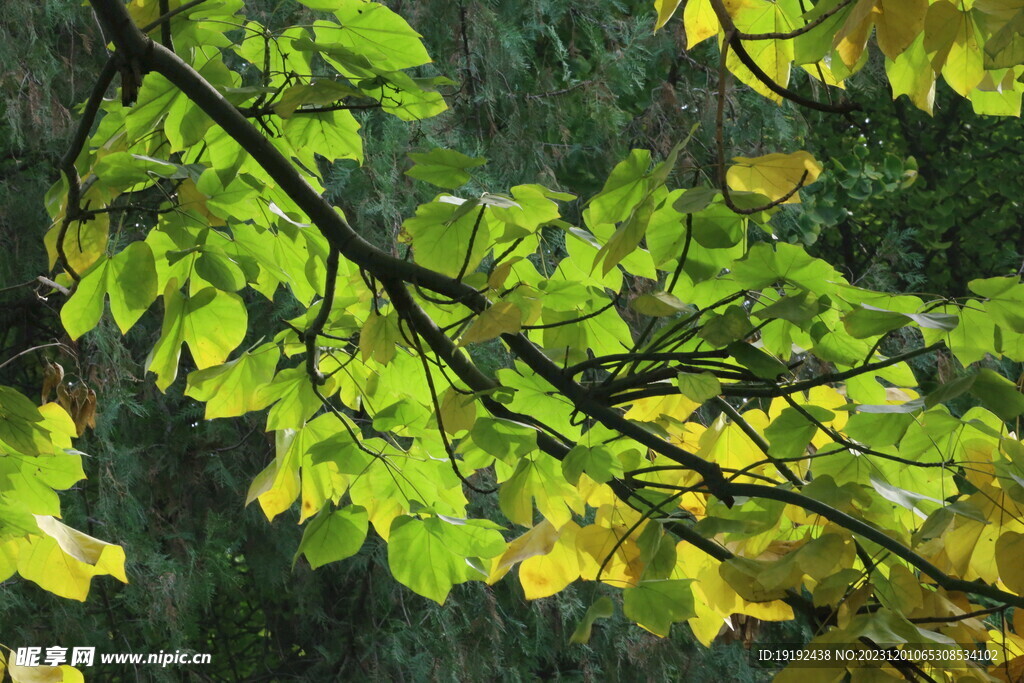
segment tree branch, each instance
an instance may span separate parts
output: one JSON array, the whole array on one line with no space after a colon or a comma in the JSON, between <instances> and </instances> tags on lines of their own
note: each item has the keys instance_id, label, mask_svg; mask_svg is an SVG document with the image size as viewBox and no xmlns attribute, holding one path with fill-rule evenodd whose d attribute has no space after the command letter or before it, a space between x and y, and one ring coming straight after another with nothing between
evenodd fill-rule
<instances>
[{"instance_id":1,"label":"tree branch","mask_svg":"<svg viewBox=\"0 0 1024 683\"><path fill-rule=\"evenodd\" d=\"M83 111L82 116L68 149L60 161L60 168L68 185L68 190L64 216L56 241L56 250L62 266L75 282L80 281L80 276L71 266L65 251L64 242L71 223L81 218L81 178L77 170L76 162L87 141L105 94L117 71L115 57L109 57L101 71Z\"/></svg>"},{"instance_id":2,"label":"tree branch","mask_svg":"<svg viewBox=\"0 0 1024 683\"><path fill-rule=\"evenodd\" d=\"M860 109L855 103L847 102L836 104L826 104L807 98L784 87L767 75L750 55L739 36L735 24L721 0L711 0L711 5L725 33L725 39L723 43L723 51L726 44L734 51L737 57L756 79L777 95L794 103L820 112L840 114Z\"/></svg>"}]
</instances>

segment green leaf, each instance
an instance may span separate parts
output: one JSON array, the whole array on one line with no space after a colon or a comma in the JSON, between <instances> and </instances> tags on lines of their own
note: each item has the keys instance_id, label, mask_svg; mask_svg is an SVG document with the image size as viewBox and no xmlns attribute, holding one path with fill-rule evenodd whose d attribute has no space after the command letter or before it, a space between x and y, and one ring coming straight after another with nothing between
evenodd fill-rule
<instances>
[{"instance_id":1,"label":"green leaf","mask_svg":"<svg viewBox=\"0 0 1024 683\"><path fill-rule=\"evenodd\" d=\"M746 219L741 215L735 213L723 204L714 204L698 212L693 214L692 222L693 238L699 244L709 249L724 249L739 244L746 235Z\"/></svg>"},{"instance_id":2,"label":"green leaf","mask_svg":"<svg viewBox=\"0 0 1024 683\"><path fill-rule=\"evenodd\" d=\"M692 313L696 310L692 305L686 304L669 292L655 292L641 295L630 302L630 307L639 313L653 317L661 317L683 313Z\"/></svg>"},{"instance_id":3,"label":"green leaf","mask_svg":"<svg viewBox=\"0 0 1024 683\"><path fill-rule=\"evenodd\" d=\"M317 167L315 156L319 155L330 161L341 159L351 159L361 163L364 159L362 140L358 133L360 126L350 111L334 111L317 114L305 114L288 119L283 126L284 135L293 148L296 156L305 167L314 171Z\"/></svg>"},{"instance_id":4,"label":"green leaf","mask_svg":"<svg viewBox=\"0 0 1024 683\"><path fill-rule=\"evenodd\" d=\"M589 225L612 224L625 220L634 212L635 208L644 197L648 187L647 172L651 162L650 151L633 149L626 160L615 166L600 193L591 200L587 210Z\"/></svg>"},{"instance_id":5,"label":"green leaf","mask_svg":"<svg viewBox=\"0 0 1024 683\"><path fill-rule=\"evenodd\" d=\"M606 596L598 599L589 607L570 638L570 643L581 644L588 643L591 636L592 630L594 623L597 619L608 618L614 615L614 605L610 599Z\"/></svg>"},{"instance_id":6,"label":"green leaf","mask_svg":"<svg viewBox=\"0 0 1024 683\"><path fill-rule=\"evenodd\" d=\"M335 30L329 30L319 24L316 31L318 38L334 41L369 59L376 68L388 70L404 69L425 64L431 61L418 33L410 27L406 20L382 4L357 0L339 0L335 5L334 14L342 24Z\"/></svg>"},{"instance_id":7,"label":"green leaf","mask_svg":"<svg viewBox=\"0 0 1024 683\"><path fill-rule=\"evenodd\" d=\"M697 213L707 208L716 198L720 194L716 188L702 187L687 189L672 205L675 210L684 214Z\"/></svg>"},{"instance_id":8,"label":"green leaf","mask_svg":"<svg viewBox=\"0 0 1024 683\"><path fill-rule=\"evenodd\" d=\"M637 205L628 218L614 233L610 239L604 244L595 256L592 268L602 261L602 274L606 274L634 251L639 245L643 238L655 206L653 199L648 196Z\"/></svg>"},{"instance_id":9,"label":"green leaf","mask_svg":"<svg viewBox=\"0 0 1024 683\"><path fill-rule=\"evenodd\" d=\"M802 288L797 292L783 297L771 305L753 312L753 316L762 319L779 319L786 320L795 324L801 324L817 316L825 307L814 294Z\"/></svg>"},{"instance_id":10,"label":"green leaf","mask_svg":"<svg viewBox=\"0 0 1024 683\"><path fill-rule=\"evenodd\" d=\"M313 391L310 379L304 366L280 370L271 383L258 390L257 396L254 400L257 405L267 405L274 404L267 417L267 430L298 429L323 405ZM332 380L328 380L328 384L321 389L327 396L332 392Z\"/></svg>"},{"instance_id":11,"label":"green leaf","mask_svg":"<svg viewBox=\"0 0 1024 683\"><path fill-rule=\"evenodd\" d=\"M454 189L469 181L470 175L465 169L481 166L487 162L484 158L467 156L457 151L439 148L435 148L426 153L409 153L409 158L413 160L414 166L404 173L409 176L446 189Z\"/></svg>"},{"instance_id":12,"label":"green leaf","mask_svg":"<svg viewBox=\"0 0 1024 683\"><path fill-rule=\"evenodd\" d=\"M500 418L481 417L476 420L470 435L474 443L486 452L499 459L503 459L512 456L519 457L536 449L536 430L527 425Z\"/></svg>"},{"instance_id":13,"label":"green leaf","mask_svg":"<svg viewBox=\"0 0 1024 683\"><path fill-rule=\"evenodd\" d=\"M477 224L478 211L470 212L459 217L454 217L462 200L448 201L442 196L438 200L418 206L414 217L405 220L402 226L411 240L414 259L418 264L452 277L458 276L465 262L467 274L473 272L487 253L491 235L492 219L486 210Z\"/></svg>"},{"instance_id":14,"label":"green leaf","mask_svg":"<svg viewBox=\"0 0 1024 683\"><path fill-rule=\"evenodd\" d=\"M582 501L577 490L566 480L559 462L541 451L531 458L523 458L510 478L501 485L499 493L499 506L508 519L523 526L533 526L534 513L533 508L534 501L543 516L558 529L571 520L573 511L581 511Z\"/></svg>"},{"instance_id":15,"label":"green leaf","mask_svg":"<svg viewBox=\"0 0 1024 683\"><path fill-rule=\"evenodd\" d=\"M894 445L902 438L908 427L913 421L913 417L905 413L878 413L858 412L851 415L845 427L846 435L853 439L876 449Z\"/></svg>"},{"instance_id":16,"label":"green leaf","mask_svg":"<svg viewBox=\"0 0 1024 683\"><path fill-rule=\"evenodd\" d=\"M979 399L984 406L1006 421L1012 420L1024 413L1024 396L1013 382L990 369L984 368L979 371L970 389L971 393Z\"/></svg>"},{"instance_id":17,"label":"green leaf","mask_svg":"<svg viewBox=\"0 0 1024 683\"><path fill-rule=\"evenodd\" d=\"M402 515L396 518L392 524L388 541L388 563L395 578L418 594L443 604L452 586L474 578L484 578L466 562L473 557L486 559L497 555L505 550L506 544L497 530L472 525L451 523L435 517L424 520Z\"/></svg>"},{"instance_id":18,"label":"green leaf","mask_svg":"<svg viewBox=\"0 0 1024 683\"><path fill-rule=\"evenodd\" d=\"M766 352L746 342L735 342L727 346L728 353L741 365L749 370L760 379L776 380L779 376L789 373L789 368L784 364Z\"/></svg>"},{"instance_id":19,"label":"green leaf","mask_svg":"<svg viewBox=\"0 0 1024 683\"><path fill-rule=\"evenodd\" d=\"M677 376L676 381L681 393L689 399L698 403L703 403L721 393L721 385L718 379L709 372L696 373L680 372Z\"/></svg>"},{"instance_id":20,"label":"green leaf","mask_svg":"<svg viewBox=\"0 0 1024 683\"><path fill-rule=\"evenodd\" d=\"M356 554L362 546L368 532L368 514L362 506L350 505L342 509L331 511L326 507L310 521L304 531L296 556L304 555L312 568L316 569L328 563L342 560Z\"/></svg>"},{"instance_id":21,"label":"green leaf","mask_svg":"<svg viewBox=\"0 0 1024 683\"><path fill-rule=\"evenodd\" d=\"M359 344L362 359L364 362L371 358L384 365L388 364L394 357L397 351L397 345L401 335L398 323L398 317L396 311L392 310L384 315L379 315L376 311L372 311L367 318L360 333Z\"/></svg>"},{"instance_id":22,"label":"green leaf","mask_svg":"<svg viewBox=\"0 0 1024 683\"><path fill-rule=\"evenodd\" d=\"M563 475L568 482L574 486L578 484L581 473L585 472L590 478L599 483L606 483L614 477L619 476L623 473L623 468L618 458L606 446L589 446L578 444L572 448L563 461L561 467Z\"/></svg>"},{"instance_id":23,"label":"green leaf","mask_svg":"<svg viewBox=\"0 0 1024 683\"><path fill-rule=\"evenodd\" d=\"M273 399L261 390L273 380L280 352L275 344L265 344L254 351L247 351L233 361L217 366L192 372L188 376L185 394L205 403L205 419L240 416L250 411L259 410L267 406Z\"/></svg>"},{"instance_id":24,"label":"green leaf","mask_svg":"<svg viewBox=\"0 0 1024 683\"><path fill-rule=\"evenodd\" d=\"M861 305L849 313L843 319L845 328L850 335L856 338L862 338L880 335L904 326L912 322L917 323L920 327L934 330L949 331L955 329L959 323L958 317L954 315L935 313L920 314L900 313L879 308L866 304Z\"/></svg>"},{"instance_id":25,"label":"green leaf","mask_svg":"<svg viewBox=\"0 0 1024 683\"><path fill-rule=\"evenodd\" d=\"M727 346L732 343L747 336L753 328L746 313L742 307L734 305L728 307L724 314L714 314L702 327L698 335L710 344L717 347Z\"/></svg>"},{"instance_id":26,"label":"green leaf","mask_svg":"<svg viewBox=\"0 0 1024 683\"><path fill-rule=\"evenodd\" d=\"M152 250L146 242L133 242L112 259L101 259L89 272L84 275L74 293L61 309L61 320L73 340L95 327L102 315L104 294L109 295L111 314L124 335L133 326L156 298L157 272Z\"/></svg>"},{"instance_id":27,"label":"green leaf","mask_svg":"<svg viewBox=\"0 0 1024 683\"><path fill-rule=\"evenodd\" d=\"M222 363L231 351L240 344L247 330L247 311L244 303L236 294L223 292L209 286L191 297L184 297L177 289L177 282L172 280L164 291L165 312L161 335L147 359L146 370L157 374L157 386L164 392L177 376L178 362L182 343L187 344L197 368L203 369Z\"/></svg>"},{"instance_id":28,"label":"green leaf","mask_svg":"<svg viewBox=\"0 0 1024 683\"><path fill-rule=\"evenodd\" d=\"M792 407L786 407L771 423L765 430L765 436L770 445L770 453L777 458L792 458L802 456L811 440L817 432L818 427Z\"/></svg>"},{"instance_id":29,"label":"green leaf","mask_svg":"<svg viewBox=\"0 0 1024 683\"><path fill-rule=\"evenodd\" d=\"M641 581L637 586L628 588L623 591L623 608L626 616L654 633L663 637L668 636L672 623L687 620L696 616L690 579L671 580Z\"/></svg>"},{"instance_id":30,"label":"green leaf","mask_svg":"<svg viewBox=\"0 0 1024 683\"><path fill-rule=\"evenodd\" d=\"M918 513L923 519L938 507L942 507L943 501L890 484L878 472L872 472L869 477L872 486L881 497L906 509Z\"/></svg>"}]
</instances>

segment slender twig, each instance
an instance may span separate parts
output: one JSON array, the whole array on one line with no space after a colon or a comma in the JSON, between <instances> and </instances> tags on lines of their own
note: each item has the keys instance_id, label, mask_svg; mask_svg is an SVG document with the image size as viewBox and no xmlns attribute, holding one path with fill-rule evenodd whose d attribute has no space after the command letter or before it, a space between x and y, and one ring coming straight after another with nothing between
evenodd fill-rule
<instances>
[{"instance_id":1,"label":"slender twig","mask_svg":"<svg viewBox=\"0 0 1024 683\"><path fill-rule=\"evenodd\" d=\"M318 314L301 336L306 346L306 365L307 373L315 385L323 385L326 379L319 370L318 366L319 356L317 337L322 331L328 319L333 303L339 263L339 251L330 247L326 263L325 291Z\"/></svg>"},{"instance_id":2,"label":"slender twig","mask_svg":"<svg viewBox=\"0 0 1024 683\"><path fill-rule=\"evenodd\" d=\"M79 219L81 211L81 179L76 166L76 162L85 145L107 90L118 71L117 61L113 56L108 59L99 75L89 98L83 110L81 119L70 144L60 162L60 168L68 185L67 198L64 215L56 240L56 250L62 266L76 284L80 280L80 276L71 265L65 251L64 243L71 223Z\"/></svg>"},{"instance_id":3,"label":"slender twig","mask_svg":"<svg viewBox=\"0 0 1024 683\"><path fill-rule=\"evenodd\" d=\"M638 520L629 527L621 536L617 538L615 543L603 560L599 568L595 578L595 582L600 582L604 570L615 554L629 537L645 522L649 520L653 516L655 512L665 512L662 508L666 505L674 502L683 496L684 492L681 491L650 507L642 513Z\"/></svg>"},{"instance_id":4,"label":"slender twig","mask_svg":"<svg viewBox=\"0 0 1024 683\"><path fill-rule=\"evenodd\" d=\"M341 111L358 110L379 109L382 105L378 102L363 104L351 104L342 102L337 104L312 107L300 107L295 109L292 113L294 115L311 115ZM277 113L274 104L266 104L268 105L238 108L239 113L248 118L258 118Z\"/></svg>"},{"instance_id":5,"label":"slender twig","mask_svg":"<svg viewBox=\"0 0 1024 683\"><path fill-rule=\"evenodd\" d=\"M482 205L478 213L475 221L473 225L464 259L455 281L461 282L467 271L472 258L472 254L478 231L486 209L486 205Z\"/></svg>"},{"instance_id":6,"label":"slender twig","mask_svg":"<svg viewBox=\"0 0 1024 683\"><path fill-rule=\"evenodd\" d=\"M785 464L774 457L770 452L770 446L766 439L753 428L732 405L717 395L713 400L721 409L762 452L767 460L773 464L780 474L795 486L800 487L806 483Z\"/></svg>"},{"instance_id":7,"label":"slender twig","mask_svg":"<svg viewBox=\"0 0 1024 683\"><path fill-rule=\"evenodd\" d=\"M716 364L710 361L702 360L709 358L727 358L728 354L724 349L715 351L666 353L658 352L647 352L612 354L593 358L568 367L564 371L565 375L572 376L588 369L600 367L605 364L616 363L624 360L631 361L638 357L642 361L676 361L697 364ZM721 367L739 369L739 367L722 364Z\"/></svg>"},{"instance_id":8,"label":"slender twig","mask_svg":"<svg viewBox=\"0 0 1024 683\"><path fill-rule=\"evenodd\" d=\"M148 33L158 26L168 24L171 19L181 13L190 10L208 0L192 0L189 2L185 3L174 9L168 11L164 10L165 2L161 2L161 9L162 15L153 21L141 28L142 33ZM170 48L165 42L163 46Z\"/></svg>"},{"instance_id":9,"label":"slender twig","mask_svg":"<svg viewBox=\"0 0 1024 683\"><path fill-rule=\"evenodd\" d=\"M920 617L907 619L912 623L920 624L935 623L946 623L957 622L972 619L1006 611L1010 607L1007 605L999 605L993 607L985 608L962 614L942 617Z\"/></svg>"},{"instance_id":10,"label":"slender twig","mask_svg":"<svg viewBox=\"0 0 1024 683\"><path fill-rule=\"evenodd\" d=\"M621 293L616 293L614 297L604 306L590 313L571 319L555 323L542 324L538 325L524 325L521 329L528 330L536 330L551 329L577 323L593 318L603 313L617 304Z\"/></svg>"},{"instance_id":11,"label":"slender twig","mask_svg":"<svg viewBox=\"0 0 1024 683\"><path fill-rule=\"evenodd\" d=\"M952 461L946 461L930 463L911 460L872 449L845 438L842 434L824 424L789 395L781 396L793 409L810 422L827 434L832 441L848 449L863 454L881 458L909 466L923 468L945 468L952 464Z\"/></svg>"},{"instance_id":12,"label":"slender twig","mask_svg":"<svg viewBox=\"0 0 1024 683\"><path fill-rule=\"evenodd\" d=\"M426 358L426 354L417 334L414 330L410 328L410 335L407 337L415 347L423 368L435 416L438 432L454 473L462 483L475 492L483 494L491 494L498 490L497 486L485 488L478 487L467 479L462 473L459 467L455 451L449 439L444 426L443 417L435 385ZM404 320L399 322L404 325Z\"/></svg>"},{"instance_id":13,"label":"slender twig","mask_svg":"<svg viewBox=\"0 0 1024 683\"><path fill-rule=\"evenodd\" d=\"M20 357L39 350L52 347L59 347L66 348L64 344L59 342L50 343L34 346L21 351L2 363L0 363L0 369L4 368L15 360Z\"/></svg>"},{"instance_id":14,"label":"slender twig","mask_svg":"<svg viewBox=\"0 0 1024 683\"><path fill-rule=\"evenodd\" d=\"M820 25L852 3L853 0L844 0L831 9L824 12L814 20L798 28L788 32L746 33L737 30L736 35L740 40L753 41L776 40L787 40L795 38L809 32Z\"/></svg>"},{"instance_id":15,"label":"slender twig","mask_svg":"<svg viewBox=\"0 0 1024 683\"><path fill-rule=\"evenodd\" d=\"M713 9L725 33L725 38L723 42L723 54L725 45L730 47L745 67L750 71L753 76L770 90L781 97L801 106L827 113L842 113L859 109L858 105L848 102L837 104L824 104L798 94L781 85L769 76L763 70L749 54L738 35L734 22L721 0L710 0Z\"/></svg>"}]
</instances>

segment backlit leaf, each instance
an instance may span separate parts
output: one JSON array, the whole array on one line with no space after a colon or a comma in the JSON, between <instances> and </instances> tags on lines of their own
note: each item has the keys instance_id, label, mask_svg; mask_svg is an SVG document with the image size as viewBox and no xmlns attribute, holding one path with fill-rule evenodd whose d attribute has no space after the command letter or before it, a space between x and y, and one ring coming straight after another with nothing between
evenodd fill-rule
<instances>
[{"instance_id":1,"label":"backlit leaf","mask_svg":"<svg viewBox=\"0 0 1024 683\"><path fill-rule=\"evenodd\" d=\"M727 172L727 180L729 187L735 190L753 192L764 195L773 201L778 200L790 193L803 181L803 187L814 183L820 175L822 168L807 151L790 154L775 153L753 158L737 157L733 159L734 163ZM798 193L794 193L785 203L799 203Z\"/></svg>"}]
</instances>

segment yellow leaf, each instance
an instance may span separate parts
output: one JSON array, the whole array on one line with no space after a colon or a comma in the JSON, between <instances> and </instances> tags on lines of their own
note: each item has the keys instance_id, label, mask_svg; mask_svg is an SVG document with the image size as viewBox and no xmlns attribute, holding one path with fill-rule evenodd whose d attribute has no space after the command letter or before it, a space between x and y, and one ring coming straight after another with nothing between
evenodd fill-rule
<instances>
[{"instance_id":1,"label":"yellow leaf","mask_svg":"<svg viewBox=\"0 0 1024 683\"><path fill-rule=\"evenodd\" d=\"M794 615L791 607L787 604L779 600L767 602L750 602L740 599L735 612L747 615L763 621L789 621L793 619Z\"/></svg>"},{"instance_id":2,"label":"yellow leaf","mask_svg":"<svg viewBox=\"0 0 1024 683\"><path fill-rule=\"evenodd\" d=\"M710 607L703 600L695 599L694 606L697 617L691 619L687 622L696 638L706 647L710 647L712 642L727 624L726 618ZM691 547L688 552L693 552Z\"/></svg>"},{"instance_id":3,"label":"yellow leaf","mask_svg":"<svg viewBox=\"0 0 1024 683\"><path fill-rule=\"evenodd\" d=\"M37 524L44 535L31 540L28 545L20 550L18 557L18 571L23 577L36 583L46 590L60 596L81 601L86 599L92 577L99 575L110 575L125 583L127 579L124 569L125 553L121 546L106 543L67 526L51 516L34 515Z\"/></svg>"},{"instance_id":4,"label":"yellow leaf","mask_svg":"<svg viewBox=\"0 0 1024 683\"><path fill-rule=\"evenodd\" d=\"M836 87L841 89L845 89L844 81L836 77L827 63L823 61L815 63L811 63L800 65L810 76L826 85Z\"/></svg>"},{"instance_id":5,"label":"yellow leaf","mask_svg":"<svg viewBox=\"0 0 1024 683\"><path fill-rule=\"evenodd\" d=\"M753 158L737 157L732 160L736 163L727 171L727 182L733 190L760 193L775 202L794 190L803 177L805 186L815 182L821 172L821 167L807 151L800 151L790 154L775 153ZM785 203L800 203L798 193L794 193Z\"/></svg>"},{"instance_id":6,"label":"yellow leaf","mask_svg":"<svg viewBox=\"0 0 1024 683\"><path fill-rule=\"evenodd\" d=\"M493 560L491 573L486 582L492 585L502 578L513 565L535 556L549 554L560 537L560 533L548 520L544 520L519 537L510 542L506 552ZM570 522L565 526L576 524Z\"/></svg>"},{"instance_id":7,"label":"yellow leaf","mask_svg":"<svg viewBox=\"0 0 1024 683\"><path fill-rule=\"evenodd\" d=\"M247 494L246 505L257 499L269 521L289 508L299 496L301 489L299 470L299 454L289 446L294 435L290 429L277 432L277 448L278 454L272 462L253 479Z\"/></svg>"},{"instance_id":8,"label":"yellow leaf","mask_svg":"<svg viewBox=\"0 0 1024 683\"><path fill-rule=\"evenodd\" d=\"M660 30L669 20L673 16L681 1L682 0L655 0L655 6L658 16L655 27L655 31Z\"/></svg>"},{"instance_id":9,"label":"yellow leaf","mask_svg":"<svg viewBox=\"0 0 1024 683\"><path fill-rule=\"evenodd\" d=\"M501 289L516 262L521 259L517 258L507 260L495 267L488 278L488 286L496 290Z\"/></svg>"},{"instance_id":10,"label":"yellow leaf","mask_svg":"<svg viewBox=\"0 0 1024 683\"><path fill-rule=\"evenodd\" d=\"M626 539L615 549L618 541L626 532L626 527L609 528L598 525L590 525L581 529L577 535L576 546L579 553L579 573L584 580L596 580L599 569L604 563L604 569L601 573L601 581L621 587L636 585L639 581L643 568L640 558L640 549L632 537Z\"/></svg>"},{"instance_id":11,"label":"yellow leaf","mask_svg":"<svg viewBox=\"0 0 1024 683\"><path fill-rule=\"evenodd\" d=\"M730 11L737 29L747 33L787 33L795 28L782 3L773 2L767 3L740 3L734 11ZM793 40L769 40L747 41L743 44L749 56L771 80L783 87L788 86L794 54ZM740 60L734 51L730 50L727 57L727 67L739 80L767 98L777 102L781 102L781 97L767 88Z\"/></svg>"},{"instance_id":12,"label":"yellow leaf","mask_svg":"<svg viewBox=\"0 0 1024 683\"><path fill-rule=\"evenodd\" d=\"M923 596L920 579L902 564L896 564L890 571L889 580L893 586L902 613L908 614L914 610L923 607Z\"/></svg>"},{"instance_id":13,"label":"yellow leaf","mask_svg":"<svg viewBox=\"0 0 1024 683\"><path fill-rule=\"evenodd\" d=\"M741 470L764 459L764 454L743 431L737 424L729 422L722 415L702 434L699 444L699 456L727 468ZM766 422L763 412L754 410L744 413L744 418L754 429L762 432Z\"/></svg>"},{"instance_id":14,"label":"yellow leaf","mask_svg":"<svg viewBox=\"0 0 1024 683\"><path fill-rule=\"evenodd\" d=\"M499 302L482 312L460 339L460 345L493 339L504 333L517 333L522 327L522 312L513 302Z\"/></svg>"},{"instance_id":15,"label":"yellow leaf","mask_svg":"<svg viewBox=\"0 0 1024 683\"><path fill-rule=\"evenodd\" d=\"M705 40L718 34L720 25L709 0L688 0L684 8L683 18L687 49L691 49Z\"/></svg>"},{"instance_id":16,"label":"yellow leaf","mask_svg":"<svg viewBox=\"0 0 1024 683\"><path fill-rule=\"evenodd\" d=\"M82 673L77 669L68 665L61 665L60 668L63 674L63 678L62 683L84 683L85 679Z\"/></svg>"},{"instance_id":17,"label":"yellow leaf","mask_svg":"<svg viewBox=\"0 0 1024 683\"><path fill-rule=\"evenodd\" d=\"M876 0L859 0L847 17L834 42L836 52L847 67L852 68L858 63L866 46L874 18L874 12Z\"/></svg>"},{"instance_id":18,"label":"yellow leaf","mask_svg":"<svg viewBox=\"0 0 1024 683\"><path fill-rule=\"evenodd\" d=\"M695 402L681 394L675 394L658 397L642 398L635 401L625 415L626 419L647 422L655 422L665 417L682 422L686 420L701 404Z\"/></svg>"},{"instance_id":19,"label":"yellow leaf","mask_svg":"<svg viewBox=\"0 0 1024 683\"><path fill-rule=\"evenodd\" d=\"M570 521L560 529L558 539L549 553L526 558L519 566L519 577L526 599L532 600L553 595L561 591L580 576L580 564L577 543L578 525Z\"/></svg>"},{"instance_id":20,"label":"yellow leaf","mask_svg":"<svg viewBox=\"0 0 1024 683\"><path fill-rule=\"evenodd\" d=\"M995 553L1000 579L1008 588L1019 595L1024 595L1024 534L1009 531L1001 535L996 542Z\"/></svg>"},{"instance_id":21,"label":"yellow leaf","mask_svg":"<svg viewBox=\"0 0 1024 683\"><path fill-rule=\"evenodd\" d=\"M874 10L874 17L877 41L880 49L889 59L894 60L914 42L924 29L925 18L928 11L928 0L879 0Z\"/></svg>"},{"instance_id":22,"label":"yellow leaf","mask_svg":"<svg viewBox=\"0 0 1024 683\"><path fill-rule=\"evenodd\" d=\"M12 683L62 683L65 679L62 667L48 666L21 666L11 662L9 667ZM0 672L2 672L2 667L0 667Z\"/></svg>"},{"instance_id":23,"label":"yellow leaf","mask_svg":"<svg viewBox=\"0 0 1024 683\"><path fill-rule=\"evenodd\" d=\"M475 397L471 394L463 393L450 386L443 394L440 404L440 419L447 434L454 435L459 431L472 429L477 417Z\"/></svg>"},{"instance_id":24,"label":"yellow leaf","mask_svg":"<svg viewBox=\"0 0 1024 683\"><path fill-rule=\"evenodd\" d=\"M998 488L987 486L967 499L968 504L980 511L988 523L961 516L956 516L953 528L942 535L944 558L949 564L949 569L965 580L981 579L992 584L999 578L1008 560L1007 555L1003 554L1003 563L999 562L996 555L1000 539L1008 535L1003 547L1014 539L1011 533L1024 534L1024 523L1017 521L1024 518L1024 507ZM1014 543L1009 547L1018 547ZM1020 556L1015 560L1020 563Z\"/></svg>"}]
</instances>

